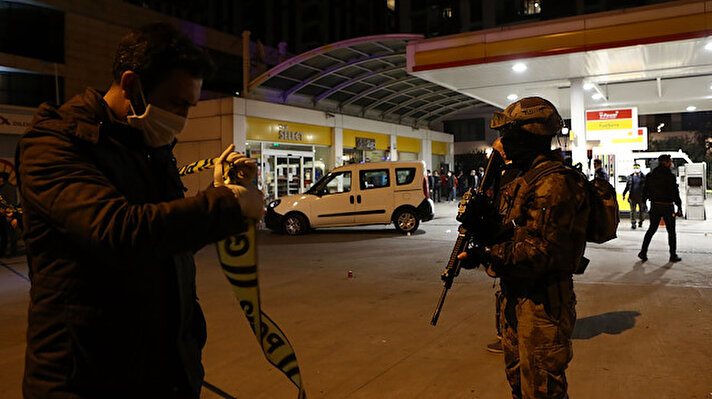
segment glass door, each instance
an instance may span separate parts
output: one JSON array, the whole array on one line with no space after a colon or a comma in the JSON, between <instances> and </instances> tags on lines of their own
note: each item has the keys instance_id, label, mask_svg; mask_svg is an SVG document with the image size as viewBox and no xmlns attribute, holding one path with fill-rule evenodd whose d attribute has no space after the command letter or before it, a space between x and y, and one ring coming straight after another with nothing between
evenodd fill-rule
<instances>
[{"instance_id":1,"label":"glass door","mask_svg":"<svg viewBox=\"0 0 712 399\"><path fill-rule=\"evenodd\" d=\"M315 168L313 151L292 151L268 150L263 153L260 164L261 168L262 190L264 192L266 200L269 201L288 195L294 195L302 193L309 189L314 182Z\"/></svg>"}]
</instances>

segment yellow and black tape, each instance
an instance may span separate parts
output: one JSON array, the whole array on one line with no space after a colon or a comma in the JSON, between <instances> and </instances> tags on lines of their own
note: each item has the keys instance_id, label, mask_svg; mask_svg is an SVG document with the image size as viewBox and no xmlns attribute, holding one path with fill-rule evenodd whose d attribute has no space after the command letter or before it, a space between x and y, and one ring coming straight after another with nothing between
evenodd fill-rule
<instances>
[{"instance_id":1,"label":"yellow and black tape","mask_svg":"<svg viewBox=\"0 0 712 399\"><path fill-rule=\"evenodd\" d=\"M299 390L298 399L306 399L306 395L294 349L286 336L273 320L261 310L258 279L258 272L256 231L255 222L250 220L247 224L247 230L227 238L217 243L218 256L223 271L248 321L265 356L270 363L285 374ZM214 167L214 159L206 159L185 166L179 170L179 174L184 175ZM236 174L225 172L226 176Z\"/></svg>"}]
</instances>

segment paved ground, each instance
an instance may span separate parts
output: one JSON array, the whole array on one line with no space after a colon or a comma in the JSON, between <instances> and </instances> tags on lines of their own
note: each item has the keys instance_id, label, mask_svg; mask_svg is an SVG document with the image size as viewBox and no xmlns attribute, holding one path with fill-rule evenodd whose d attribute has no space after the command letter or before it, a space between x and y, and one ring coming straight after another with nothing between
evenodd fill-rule
<instances>
[{"instance_id":1,"label":"paved ground","mask_svg":"<svg viewBox=\"0 0 712 399\"><path fill-rule=\"evenodd\" d=\"M414 236L397 235L391 226L320 230L305 236L287 237L264 231L260 233L260 280L264 310L281 326L295 346L310 398L508 398L501 356L484 351L486 344L494 341L493 281L480 271L465 271L458 279L447 300L437 328L428 324L442 286L439 277L455 238L455 204L437 204L437 219L424 224ZM619 231L619 238L604 245L589 245L587 255L592 261L586 275L576 278L579 319L575 328L574 359L568 371L571 397L579 399L622 398L712 398L712 222L679 221L678 230L681 263L669 264L664 229L653 240L647 263L639 263L636 255L645 230L630 230L625 219ZM208 342L204 352L205 379L236 398L296 398L296 389L264 360L220 270L213 247L198 252L198 290L208 323ZM28 289L26 260L13 257L0 266L0 398L20 398ZM220 397L206 391L203 398Z\"/></svg>"}]
</instances>

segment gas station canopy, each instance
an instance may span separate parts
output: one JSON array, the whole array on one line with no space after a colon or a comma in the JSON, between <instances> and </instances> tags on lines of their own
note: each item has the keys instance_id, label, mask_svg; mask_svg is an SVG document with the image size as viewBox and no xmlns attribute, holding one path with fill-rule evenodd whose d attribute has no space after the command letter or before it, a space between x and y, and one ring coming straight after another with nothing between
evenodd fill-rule
<instances>
[{"instance_id":1,"label":"gas station canopy","mask_svg":"<svg viewBox=\"0 0 712 399\"><path fill-rule=\"evenodd\" d=\"M585 91L583 108L588 109L638 107L638 114L649 114L712 110L712 1L674 1L656 5L480 31L409 42L407 50L408 54L407 67L410 74L448 88L502 109L517 98L535 95L545 97L554 103L564 117L571 117L571 87L582 86Z\"/></svg>"},{"instance_id":2,"label":"gas station canopy","mask_svg":"<svg viewBox=\"0 0 712 399\"><path fill-rule=\"evenodd\" d=\"M328 112L334 112L380 120L418 127L428 125L453 113L469 108L487 106L481 100L437 84L406 73L406 47L409 41L422 39L423 35L407 34L388 34L351 39L323 46L291 58L265 72L250 82L248 88L248 97L260 98L268 101L318 109Z\"/></svg>"}]
</instances>

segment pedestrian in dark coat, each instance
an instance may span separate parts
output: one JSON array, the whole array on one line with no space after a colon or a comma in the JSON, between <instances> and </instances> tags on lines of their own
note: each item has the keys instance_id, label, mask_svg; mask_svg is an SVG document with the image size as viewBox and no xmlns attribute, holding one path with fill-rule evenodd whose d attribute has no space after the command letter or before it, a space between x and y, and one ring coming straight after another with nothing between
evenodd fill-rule
<instances>
[{"instance_id":1,"label":"pedestrian in dark coat","mask_svg":"<svg viewBox=\"0 0 712 399\"><path fill-rule=\"evenodd\" d=\"M440 202L441 202L441 181L439 172L436 170L434 171L433 172L433 201Z\"/></svg>"},{"instance_id":2,"label":"pedestrian in dark coat","mask_svg":"<svg viewBox=\"0 0 712 399\"><path fill-rule=\"evenodd\" d=\"M669 253L669 262L677 262L681 260L676 251L675 217L682 217L681 200L675 175L672 172L672 160L670 155L664 154L658 158L659 165L650 173L646 177L643 192L643 202L650 200L651 204L649 213L650 219L650 224L643 241L641 250L638 255L641 260L646 261L648 248L651 240L657 229L661 219L665 220L665 224L668 235Z\"/></svg>"},{"instance_id":3,"label":"pedestrian in dark coat","mask_svg":"<svg viewBox=\"0 0 712 399\"><path fill-rule=\"evenodd\" d=\"M261 193L254 187L225 186L221 175L210 188L186 199L172 151L176 136L183 128L189 107L197 103L203 78L210 72L211 64L205 53L169 24L155 24L141 28L122 39L114 63L114 82L106 94L90 88L60 107L44 104L40 107L31 126L19 142L16 159L23 202L25 233L31 283L23 393L25 399L82 398L199 398L203 375L200 352L206 340L206 324L197 299L193 253L202 247L243 229L246 217L257 218L263 207ZM217 161L240 158L229 147Z\"/></svg>"},{"instance_id":4,"label":"pedestrian in dark coat","mask_svg":"<svg viewBox=\"0 0 712 399\"><path fill-rule=\"evenodd\" d=\"M628 200L630 207L631 228L636 229L636 212L638 216L638 227L642 227L646 208L645 203L642 198L645 180L645 176L640 172L640 165L636 163L633 167L634 173L628 176L625 188L622 195L624 201L627 193L628 195Z\"/></svg>"},{"instance_id":5,"label":"pedestrian in dark coat","mask_svg":"<svg viewBox=\"0 0 712 399\"><path fill-rule=\"evenodd\" d=\"M596 159L593 161L594 165L594 179L599 179L604 180L607 182L609 181L609 177L607 172L606 171L602 166L602 162L600 159Z\"/></svg>"}]
</instances>

